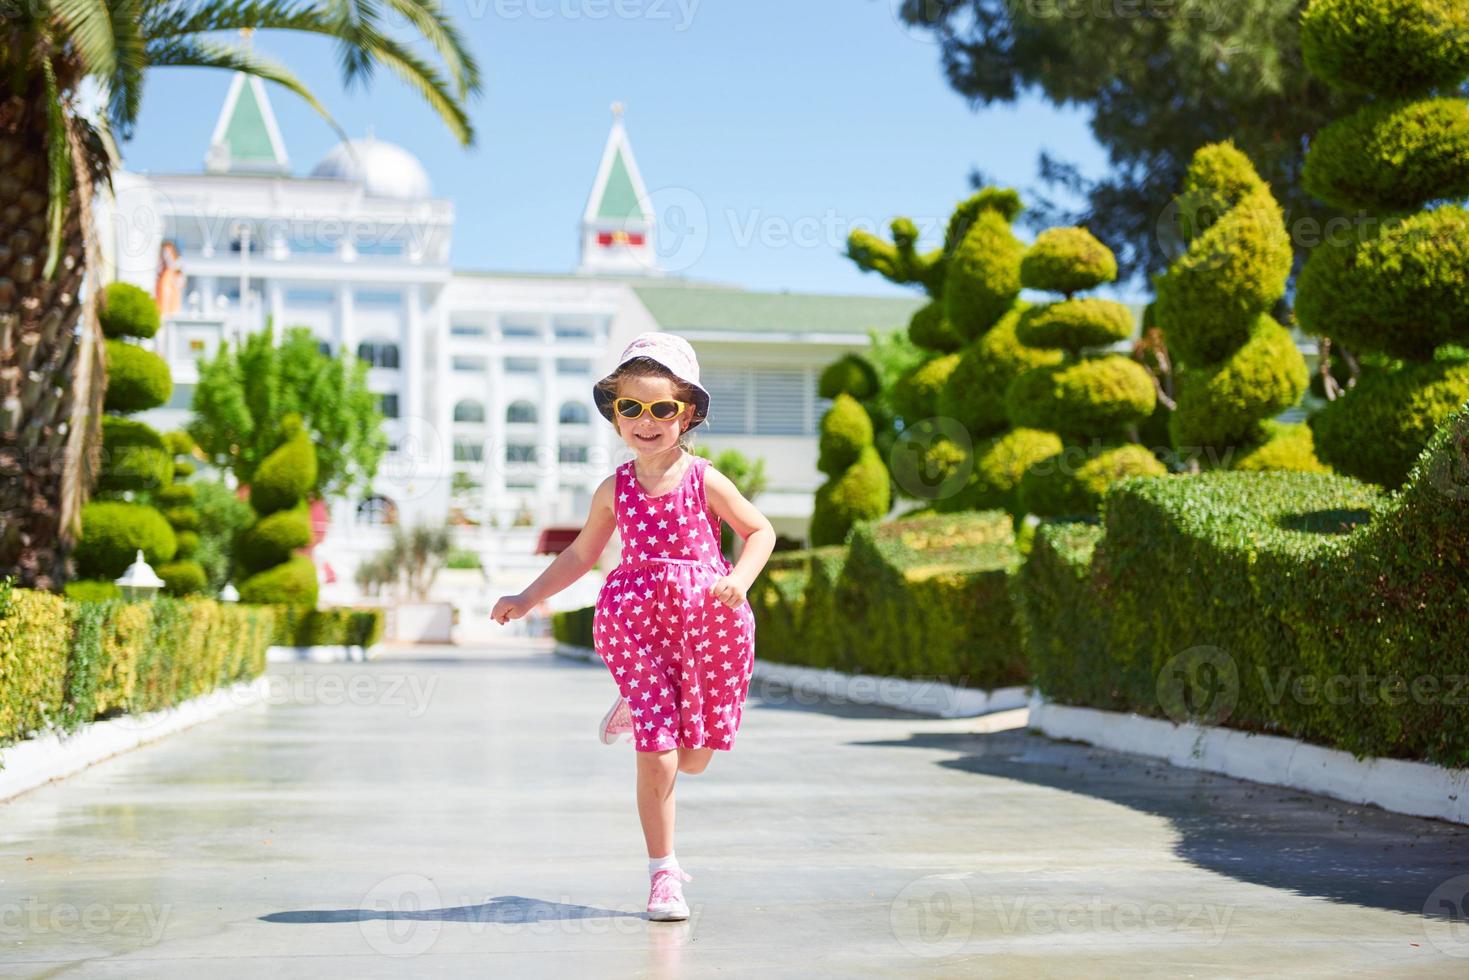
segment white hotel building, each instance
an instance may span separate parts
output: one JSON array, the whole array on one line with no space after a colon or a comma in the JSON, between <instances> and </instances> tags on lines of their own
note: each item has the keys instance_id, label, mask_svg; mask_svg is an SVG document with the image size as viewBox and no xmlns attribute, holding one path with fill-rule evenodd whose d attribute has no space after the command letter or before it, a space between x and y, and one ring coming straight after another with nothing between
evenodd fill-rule
<instances>
[{"instance_id":1,"label":"white hotel building","mask_svg":"<svg viewBox=\"0 0 1469 980\"><path fill-rule=\"evenodd\" d=\"M533 553L542 527L580 527L597 483L631 454L592 406L591 383L611 369L625 343L643 330L671 330L694 343L712 400L709 420L694 433L714 453L729 447L764 461L768 487L755 501L783 535L805 539L814 490L824 478L815 468L817 424L826 406L816 393L818 372L840 354L868 346L867 329L903 326L921 300L750 291L663 274L657 263L658 223L620 118L615 116L581 216L580 264L568 273L524 274L451 268L454 203L434 196L426 170L407 150L370 137L337 146L305 176L294 176L262 82L236 74L231 83L200 173L118 173L105 246L117 277L154 291L161 244L175 242L184 276L180 308L166 319L153 345L171 364L175 386L172 402L141 417L161 431L183 425L198 378L197 362L228 341L265 327L309 326L329 353L351 350L371 364L369 384L380 395L391 447L368 494L333 504L326 536L315 548L326 603L349 602L357 595L351 574L360 560L386 546L389 524L461 522L455 544L478 552L491 574L524 575L547 562Z\"/></svg>"}]
</instances>

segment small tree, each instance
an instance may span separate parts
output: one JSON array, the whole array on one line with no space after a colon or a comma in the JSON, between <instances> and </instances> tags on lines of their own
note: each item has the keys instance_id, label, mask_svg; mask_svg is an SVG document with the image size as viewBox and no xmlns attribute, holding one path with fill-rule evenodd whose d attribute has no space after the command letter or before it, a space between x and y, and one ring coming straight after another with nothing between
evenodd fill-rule
<instances>
[{"instance_id":1,"label":"small tree","mask_svg":"<svg viewBox=\"0 0 1469 980\"><path fill-rule=\"evenodd\" d=\"M261 461L249 483L250 504L260 519L251 527L239 535L235 545L235 560L246 576L237 587L242 601L257 603L290 603L314 608L318 595L317 571L309 556L295 552L312 544L312 531L307 495L318 479L315 447L298 414L289 413L280 425L285 436L281 444Z\"/></svg>"},{"instance_id":2,"label":"small tree","mask_svg":"<svg viewBox=\"0 0 1469 980\"><path fill-rule=\"evenodd\" d=\"M394 525L391 542L387 548L364 561L357 569L355 581L366 594L377 595L384 586L392 587L395 592L405 593L412 602L426 600L439 571L443 568L451 552L452 544L450 528L416 525L411 528Z\"/></svg>"},{"instance_id":3,"label":"small tree","mask_svg":"<svg viewBox=\"0 0 1469 980\"><path fill-rule=\"evenodd\" d=\"M1134 330L1133 316L1124 304L1093 298L1077 298L1075 294L1115 280L1118 271L1113 253L1084 228L1051 228L1039 235L1021 264L1021 280L1027 288L1064 294L1064 300L1026 309L1016 326L1016 337L1022 345L1063 352L1059 363L1035 367L1015 378L1005 390L1008 417L1018 426L1055 433L1064 449L1027 467L1018 486L1020 507L1041 516L1094 516L1108 485L1131 475L1164 475L1168 469L1146 448L1136 444L1136 426L1153 412L1156 402L1155 382L1145 368L1129 357L1098 349L1129 338Z\"/></svg>"}]
</instances>

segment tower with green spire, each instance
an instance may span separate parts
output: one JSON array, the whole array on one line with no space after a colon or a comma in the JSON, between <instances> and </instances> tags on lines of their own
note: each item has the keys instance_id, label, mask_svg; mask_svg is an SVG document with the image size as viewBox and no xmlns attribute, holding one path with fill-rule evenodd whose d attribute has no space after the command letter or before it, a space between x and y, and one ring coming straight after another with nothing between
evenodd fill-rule
<instances>
[{"instance_id":1,"label":"tower with green spire","mask_svg":"<svg viewBox=\"0 0 1469 980\"><path fill-rule=\"evenodd\" d=\"M581 221L581 249L577 274L659 274L655 244L656 220L646 187L642 181L622 119L624 106L619 102L612 105L613 123Z\"/></svg>"}]
</instances>

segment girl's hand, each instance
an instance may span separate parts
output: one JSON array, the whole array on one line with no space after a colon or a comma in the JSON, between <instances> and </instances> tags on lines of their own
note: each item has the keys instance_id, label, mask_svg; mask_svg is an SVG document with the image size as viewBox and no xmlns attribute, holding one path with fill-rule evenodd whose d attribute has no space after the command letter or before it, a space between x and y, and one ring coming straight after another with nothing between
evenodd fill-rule
<instances>
[{"instance_id":1,"label":"girl's hand","mask_svg":"<svg viewBox=\"0 0 1469 980\"><path fill-rule=\"evenodd\" d=\"M710 586L710 593L731 608L738 608L746 602L746 594L748 586L735 576L731 575L721 577Z\"/></svg>"},{"instance_id":2,"label":"girl's hand","mask_svg":"<svg viewBox=\"0 0 1469 980\"><path fill-rule=\"evenodd\" d=\"M521 594L507 596L502 596L495 605L490 617L502 626L509 620L522 618L532 607L523 599Z\"/></svg>"}]
</instances>

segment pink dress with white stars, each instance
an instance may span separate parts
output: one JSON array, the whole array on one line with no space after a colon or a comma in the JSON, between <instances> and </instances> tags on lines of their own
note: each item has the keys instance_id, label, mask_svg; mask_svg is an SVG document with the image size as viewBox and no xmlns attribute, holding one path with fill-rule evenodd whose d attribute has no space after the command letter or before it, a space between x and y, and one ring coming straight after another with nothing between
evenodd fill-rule
<instances>
[{"instance_id":1,"label":"pink dress with white stars","mask_svg":"<svg viewBox=\"0 0 1469 980\"><path fill-rule=\"evenodd\" d=\"M707 504L704 489L705 458L693 455L678 486L663 495L649 496L637 480L631 460L616 470L615 511L622 544L620 564L611 571L597 598L593 627L594 647L610 671L633 716L635 748L639 751L663 751L678 747L731 749L740 725L754 662L754 616L748 601L734 610L709 593L710 585L733 568L720 549L720 521Z\"/></svg>"}]
</instances>

